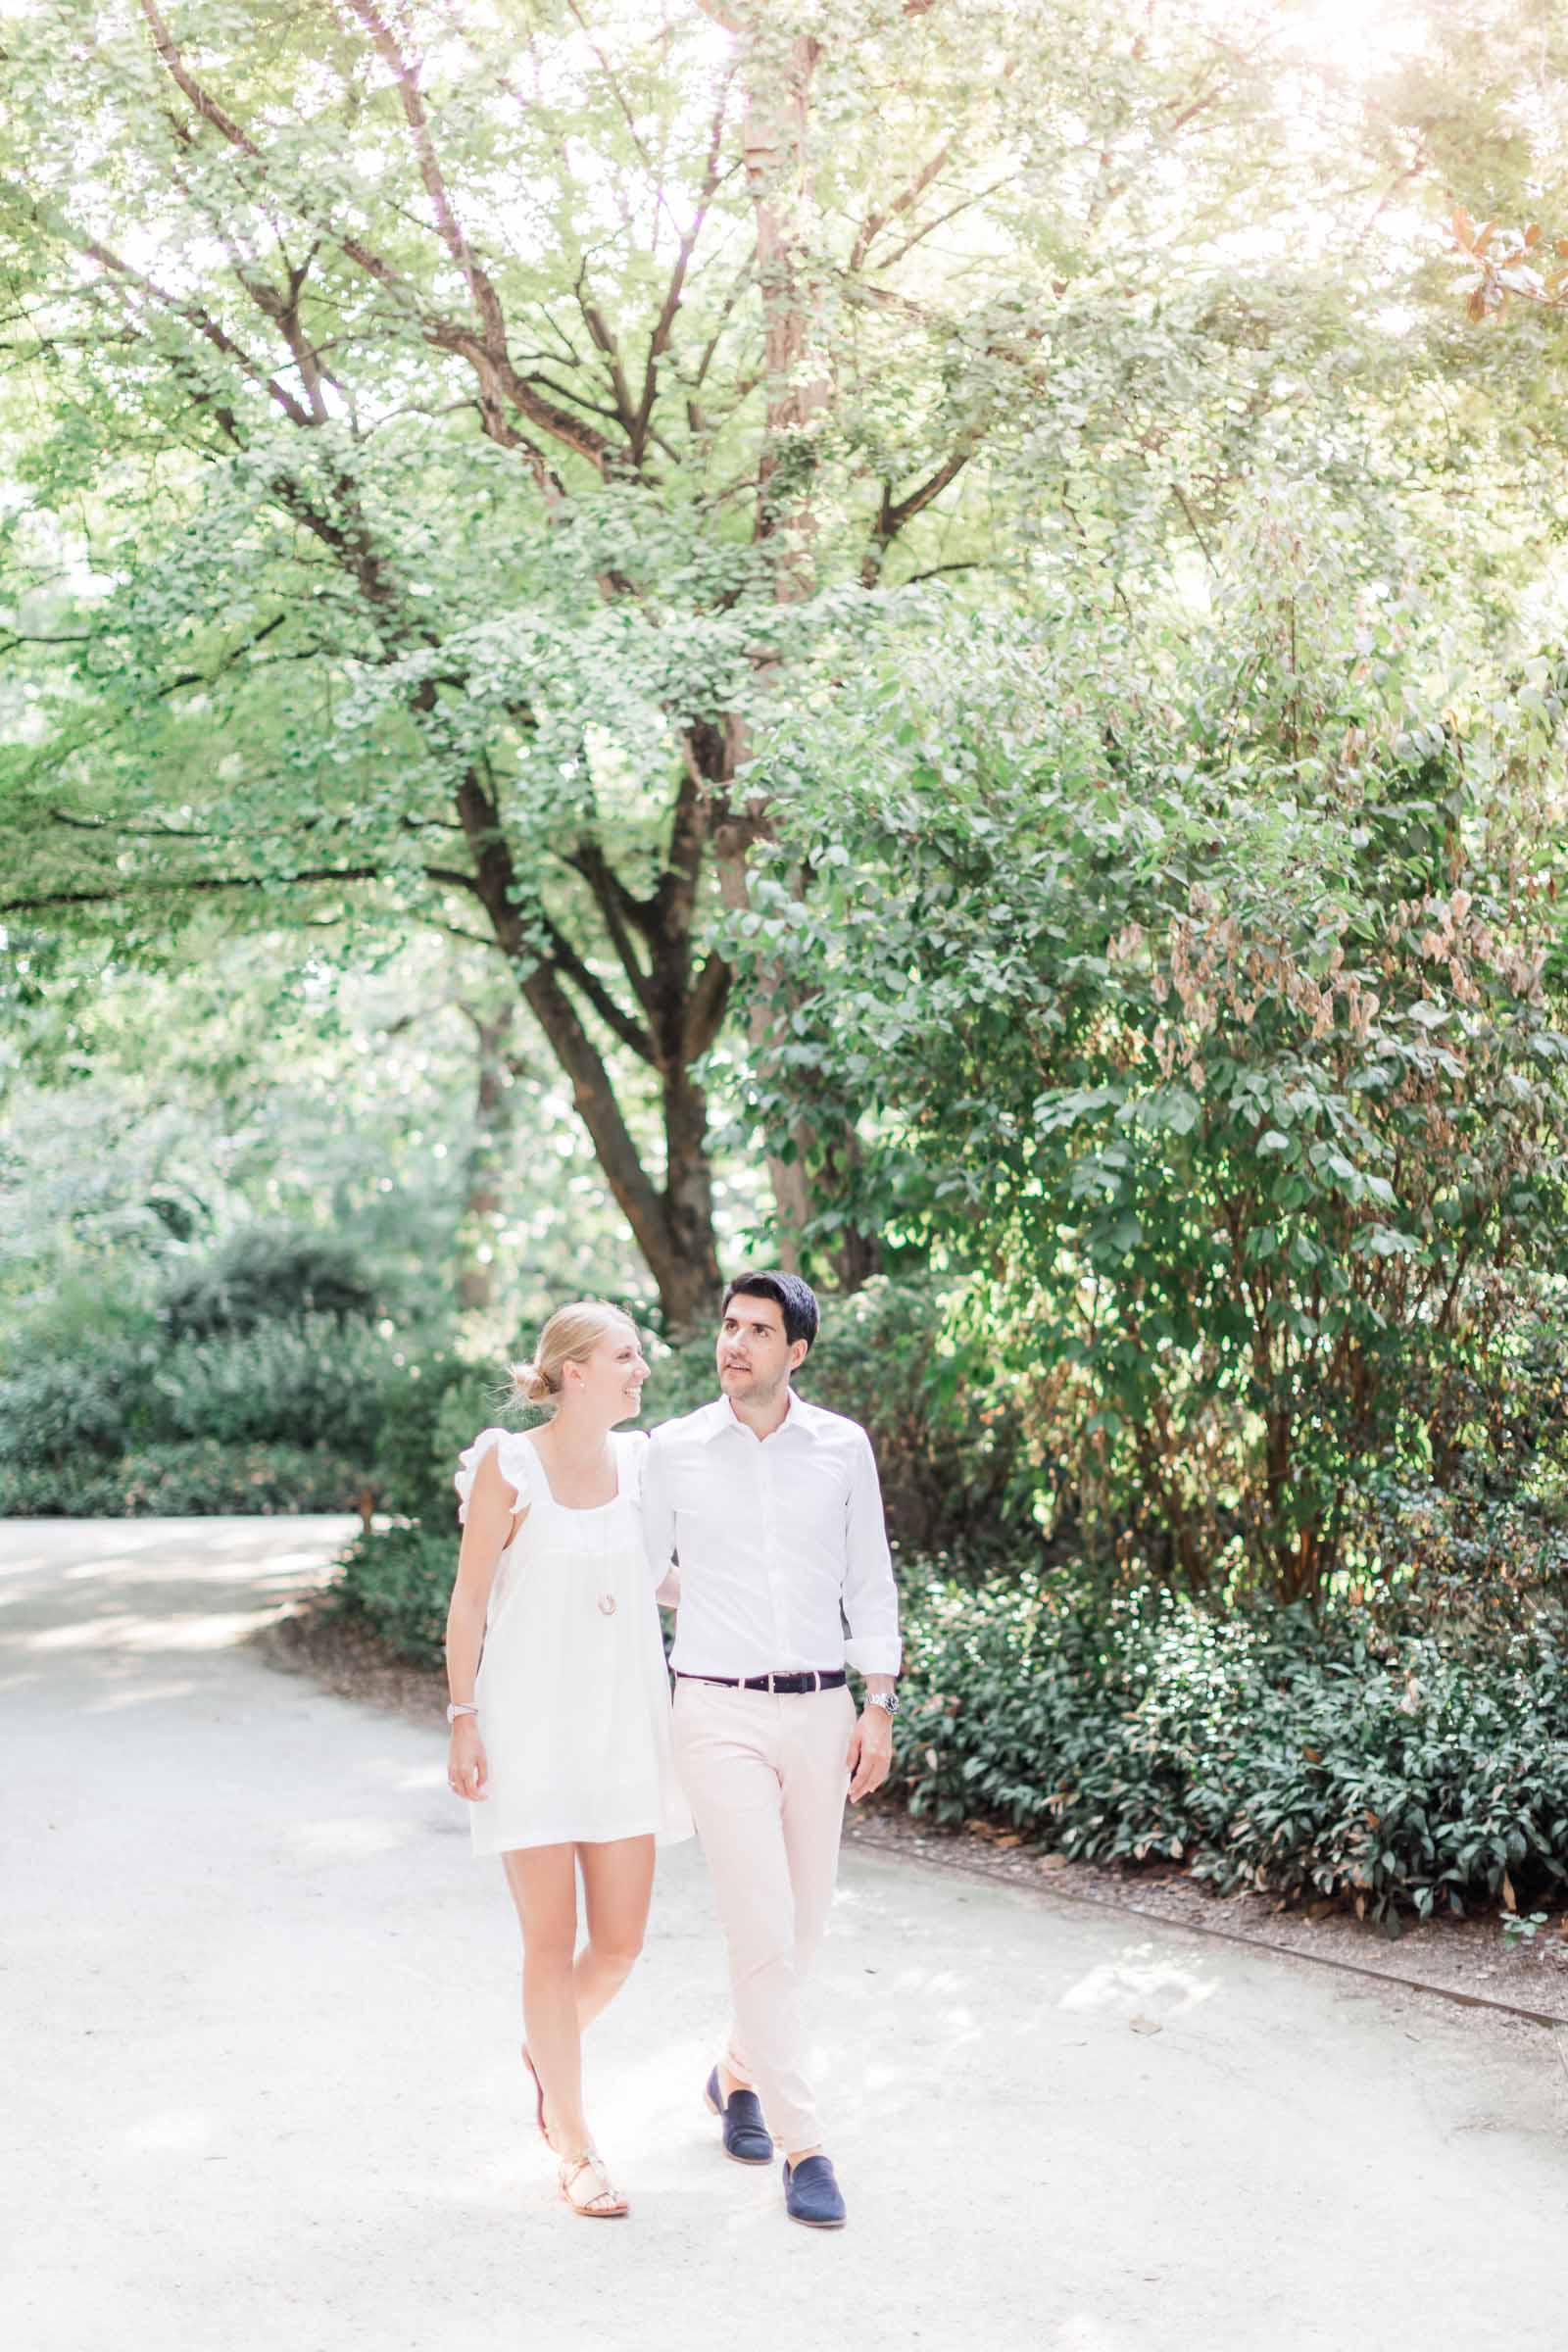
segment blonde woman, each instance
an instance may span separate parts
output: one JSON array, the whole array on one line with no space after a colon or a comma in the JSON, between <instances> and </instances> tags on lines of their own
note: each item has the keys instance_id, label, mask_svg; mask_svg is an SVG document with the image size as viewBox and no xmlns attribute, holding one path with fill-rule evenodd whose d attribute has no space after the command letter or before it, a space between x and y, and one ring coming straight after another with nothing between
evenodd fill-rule
<instances>
[{"instance_id":1,"label":"blonde woman","mask_svg":"<svg viewBox=\"0 0 1568 2352\"><path fill-rule=\"evenodd\" d=\"M456 1479L464 1534L446 1632L452 1789L470 1803L474 1853L500 1856L522 1932L524 2060L534 2080L539 2128L558 2156L563 2196L584 2218L619 2218L628 2208L598 2155L584 2108L580 2034L623 1984L641 1946L651 1896L655 1844L692 1834L673 1769L669 1683L640 1523L640 1486L647 1435L615 1428L636 1415L648 1370L634 1326L620 1311L592 1300L562 1307L547 1322L532 1359L513 1372L517 1399L547 1409L549 1422L526 1435L490 1427L464 1452ZM585 1895L587 1941L577 1952L577 1873Z\"/></svg>"}]
</instances>

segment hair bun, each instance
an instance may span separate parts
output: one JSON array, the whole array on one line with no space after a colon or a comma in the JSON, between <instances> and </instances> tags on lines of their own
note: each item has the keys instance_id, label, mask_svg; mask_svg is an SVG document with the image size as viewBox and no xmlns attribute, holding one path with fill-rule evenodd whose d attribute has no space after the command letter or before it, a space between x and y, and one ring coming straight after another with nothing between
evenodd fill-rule
<instances>
[{"instance_id":1,"label":"hair bun","mask_svg":"<svg viewBox=\"0 0 1568 2352\"><path fill-rule=\"evenodd\" d=\"M536 1358L531 1359L513 1367L513 1378L516 1395L525 1402L532 1405L544 1402L557 1392L557 1385L540 1366Z\"/></svg>"}]
</instances>

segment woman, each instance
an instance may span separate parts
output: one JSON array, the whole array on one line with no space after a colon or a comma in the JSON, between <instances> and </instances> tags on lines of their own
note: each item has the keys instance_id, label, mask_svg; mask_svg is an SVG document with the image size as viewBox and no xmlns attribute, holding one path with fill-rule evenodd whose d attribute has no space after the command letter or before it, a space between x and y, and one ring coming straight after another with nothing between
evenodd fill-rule
<instances>
[{"instance_id":1,"label":"woman","mask_svg":"<svg viewBox=\"0 0 1568 2352\"><path fill-rule=\"evenodd\" d=\"M692 1834L672 1765L669 1684L639 1527L644 1433L615 1434L615 1424L636 1415L648 1371L634 1327L618 1309L584 1301L559 1309L545 1325L533 1359L514 1371L515 1398L548 1411L548 1425L528 1434L487 1428L463 1455L456 1479L464 1533L447 1626L451 1788L470 1802L474 1852L501 1856L523 1936L524 2059L534 2079L539 2128L560 2159L562 2190L575 2212L587 2218L618 2218L628 2206L604 2170L584 2111L580 2034L624 1983L642 1942L651 1894L655 1844ZM581 1868L589 1939L577 1954L576 1876Z\"/></svg>"}]
</instances>

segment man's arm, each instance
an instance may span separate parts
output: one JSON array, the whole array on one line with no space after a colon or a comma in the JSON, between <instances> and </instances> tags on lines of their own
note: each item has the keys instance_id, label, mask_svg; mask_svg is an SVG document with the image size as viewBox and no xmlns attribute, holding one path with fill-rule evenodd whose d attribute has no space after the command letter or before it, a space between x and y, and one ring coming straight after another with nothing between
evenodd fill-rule
<instances>
[{"instance_id":1,"label":"man's arm","mask_svg":"<svg viewBox=\"0 0 1568 2352\"><path fill-rule=\"evenodd\" d=\"M848 1632L846 1661L863 1676L867 1696L892 1694L902 1657L897 1592L876 1467L869 1441L861 1431L853 1466L846 1518L846 1563L843 1599ZM867 1703L857 1722L849 1749L852 1802L872 1791L885 1781L892 1763L892 1721L888 1710Z\"/></svg>"}]
</instances>

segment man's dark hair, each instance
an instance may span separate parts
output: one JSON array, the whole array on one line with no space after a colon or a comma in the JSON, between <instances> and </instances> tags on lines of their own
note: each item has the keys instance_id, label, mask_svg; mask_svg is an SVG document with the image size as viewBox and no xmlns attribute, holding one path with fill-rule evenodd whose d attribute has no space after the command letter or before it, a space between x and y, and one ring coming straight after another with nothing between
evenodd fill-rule
<instances>
[{"instance_id":1,"label":"man's dark hair","mask_svg":"<svg viewBox=\"0 0 1568 2352\"><path fill-rule=\"evenodd\" d=\"M817 1299L810 1286L797 1275L774 1269L741 1273L727 1285L722 1304L725 1311L736 1295L769 1298L780 1307L787 1342L805 1341L808 1348L816 1340L820 1319Z\"/></svg>"}]
</instances>

